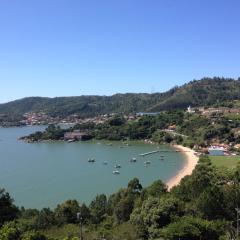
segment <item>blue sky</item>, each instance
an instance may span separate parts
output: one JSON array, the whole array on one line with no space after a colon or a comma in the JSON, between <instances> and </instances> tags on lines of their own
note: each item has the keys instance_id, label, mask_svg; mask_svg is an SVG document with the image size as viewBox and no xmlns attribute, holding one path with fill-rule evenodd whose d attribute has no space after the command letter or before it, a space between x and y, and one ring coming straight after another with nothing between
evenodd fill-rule
<instances>
[{"instance_id":1,"label":"blue sky","mask_svg":"<svg viewBox=\"0 0 240 240\"><path fill-rule=\"evenodd\" d=\"M120 92L139 92L164 91L176 85L180 85L194 79L199 79L205 76L222 76L236 78L240 76L240 0L203 0L199 1L185 0L41 0L1 0L0 5L0 102L5 102L27 96L66 96L92 94L109 95Z\"/></svg>"}]
</instances>

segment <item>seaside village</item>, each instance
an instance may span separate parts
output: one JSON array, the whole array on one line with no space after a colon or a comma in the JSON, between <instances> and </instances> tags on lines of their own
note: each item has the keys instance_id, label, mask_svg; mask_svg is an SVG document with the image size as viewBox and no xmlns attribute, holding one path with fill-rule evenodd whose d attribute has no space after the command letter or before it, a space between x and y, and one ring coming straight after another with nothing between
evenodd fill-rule
<instances>
[{"instance_id":1,"label":"seaside village","mask_svg":"<svg viewBox=\"0 0 240 240\"><path fill-rule=\"evenodd\" d=\"M100 115L95 117L83 118L82 119L80 115L76 114L71 115L64 118L56 117L52 117L43 112L31 112L23 115L23 120L20 121L21 125L25 125L30 126L34 125L57 124L63 127L67 127L75 125L75 124L90 123L100 124L105 122L111 118L115 115L115 113ZM197 154L206 153L211 155L222 156L237 155L230 150L234 147L236 149L240 149L240 144L233 145L231 144L221 144L216 142L206 148L201 148L198 146L194 146L194 150L196 150ZM240 114L240 108L229 108L225 107L215 108L193 108L192 109L190 105L186 110L189 114L193 114L197 112L205 116L210 117L219 114L229 113ZM78 130L74 131L65 133L64 140L70 142L77 140L82 140L87 134ZM128 121L132 120L136 120L140 117L146 115L151 116L155 116L159 114L159 112L152 112L148 113L142 112L134 114L124 115L124 118ZM163 131L176 135L178 135L175 125L172 125ZM145 142L152 143L150 140L146 139Z\"/></svg>"}]
</instances>

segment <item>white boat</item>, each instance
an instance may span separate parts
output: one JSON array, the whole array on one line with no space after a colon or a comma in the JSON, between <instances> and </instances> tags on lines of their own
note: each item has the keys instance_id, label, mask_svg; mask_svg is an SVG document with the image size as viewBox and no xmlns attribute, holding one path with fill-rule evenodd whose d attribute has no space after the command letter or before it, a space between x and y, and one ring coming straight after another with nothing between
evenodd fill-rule
<instances>
[{"instance_id":1,"label":"white boat","mask_svg":"<svg viewBox=\"0 0 240 240\"><path fill-rule=\"evenodd\" d=\"M147 160L149 161L145 161L144 164L147 165L151 164L151 161Z\"/></svg>"},{"instance_id":2,"label":"white boat","mask_svg":"<svg viewBox=\"0 0 240 240\"><path fill-rule=\"evenodd\" d=\"M116 175L121 173L117 170L114 170L112 173Z\"/></svg>"}]
</instances>

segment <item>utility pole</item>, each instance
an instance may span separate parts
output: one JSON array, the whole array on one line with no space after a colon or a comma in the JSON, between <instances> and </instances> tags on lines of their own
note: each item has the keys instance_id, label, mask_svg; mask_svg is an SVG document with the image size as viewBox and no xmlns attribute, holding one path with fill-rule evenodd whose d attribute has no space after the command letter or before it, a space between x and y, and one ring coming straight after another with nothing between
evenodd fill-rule
<instances>
[{"instance_id":1,"label":"utility pole","mask_svg":"<svg viewBox=\"0 0 240 240\"><path fill-rule=\"evenodd\" d=\"M77 214L77 218L80 223L80 240L83 240L83 236L82 227L82 219L83 221L81 212L78 212Z\"/></svg>"}]
</instances>

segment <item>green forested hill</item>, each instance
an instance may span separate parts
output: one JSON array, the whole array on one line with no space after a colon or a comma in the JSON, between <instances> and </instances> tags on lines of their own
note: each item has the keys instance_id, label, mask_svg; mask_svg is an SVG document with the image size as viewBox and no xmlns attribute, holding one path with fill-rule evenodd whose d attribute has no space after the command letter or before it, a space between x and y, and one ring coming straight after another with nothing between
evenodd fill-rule
<instances>
[{"instance_id":1,"label":"green forested hill","mask_svg":"<svg viewBox=\"0 0 240 240\"><path fill-rule=\"evenodd\" d=\"M150 111L156 111L174 108L184 108L189 105L194 106L210 106L223 103L227 101L238 100L240 99L240 79L236 80L223 78L205 78L199 81L195 80L190 82L180 87L175 88L171 96L158 103L154 106L150 107Z\"/></svg>"},{"instance_id":2,"label":"green forested hill","mask_svg":"<svg viewBox=\"0 0 240 240\"><path fill-rule=\"evenodd\" d=\"M67 97L48 98L36 97L30 97L3 104L0 104L0 114L23 114L32 111L44 111L49 114L55 116L61 116L78 113L84 116L93 116L98 114L102 114L116 112L123 112L127 113L143 111L159 111L168 109L185 108L189 105L194 106L209 106L222 103L228 101L240 99L240 80L221 78L205 78L198 81L195 80L180 87L176 87L164 93L160 93L148 94L144 93L136 94L132 93L122 94L116 94L112 96L89 96Z\"/></svg>"},{"instance_id":3,"label":"green forested hill","mask_svg":"<svg viewBox=\"0 0 240 240\"><path fill-rule=\"evenodd\" d=\"M35 111L43 111L51 115L56 116L62 116L72 114L80 114L83 116L92 116L100 114L110 113L115 112L124 112L128 113L133 112L144 110L148 107L157 104L162 98L163 94L117 94L112 96L90 96L68 97L47 98L35 97L31 97L18 100L4 104L0 104L0 113L9 113L22 114L26 112Z\"/></svg>"}]
</instances>

